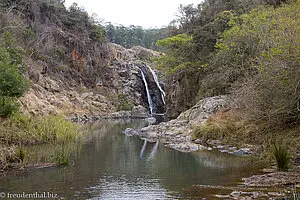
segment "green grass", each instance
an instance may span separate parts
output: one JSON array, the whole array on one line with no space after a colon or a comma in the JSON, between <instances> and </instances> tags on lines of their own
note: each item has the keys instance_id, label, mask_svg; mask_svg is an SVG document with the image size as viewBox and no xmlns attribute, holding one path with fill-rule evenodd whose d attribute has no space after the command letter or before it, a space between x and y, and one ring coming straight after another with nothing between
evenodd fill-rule
<instances>
[{"instance_id":1,"label":"green grass","mask_svg":"<svg viewBox=\"0 0 300 200\"><path fill-rule=\"evenodd\" d=\"M65 165L69 163L71 155L79 144L75 142L81 137L79 125L74 123L70 122L62 116L58 116L34 117L18 113L0 122L0 171L10 167L10 163L16 162L21 163L35 162L35 159L44 162L54 162L60 165L63 164ZM49 145L47 148L51 147L52 150L43 156L43 159L38 158L30 152L30 149L33 145L36 146L43 144Z\"/></svg>"},{"instance_id":2,"label":"green grass","mask_svg":"<svg viewBox=\"0 0 300 200\"><path fill-rule=\"evenodd\" d=\"M43 143L58 144L63 143L69 141L75 141L80 135L79 127L77 124L70 122L62 116L31 117L21 114L17 114L5 120L5 121L0 124L0 143L8 145L13 144L39 144Z\"/></svg>"},{"instance_id":3,"label":"green grass","mask_svg":"<svg viewBox=\"0 0 300 200\"><path fill-rule=\"evenodd\" d=\"M278 170L282 171L283 170L287 170L289 167L289 163L290 157L287 146L281 143L282 144L276 143L278 144L274 143L273 154L274 158L275 158Z\"/></svg>"},{"instance_id":4,"label":"green grass","mask_svg":"<svg viewBox=\"0 0 300 200\"><path fill-rule=\"evenodd\" d=\"M275 162L279 170L285 170L293 166L289 166L290 160L293 154L298 152L300 147L300 136L299 134L300 126L297 126L289 128L283 128L279 130L268 130L264 129L265 125L261 124L257 125L255 124L238 121L231 120L209 119L204 125L196 126L193 131L192 140L201 139L202 141L206 141L210 139L215 140L219 140L227 144L233 145L237 147L243 146L244 144L248 144L257 145L259 148L259 153L257 156L257 160L264 161L266 165Z\"/></svg>"}]
</instances>

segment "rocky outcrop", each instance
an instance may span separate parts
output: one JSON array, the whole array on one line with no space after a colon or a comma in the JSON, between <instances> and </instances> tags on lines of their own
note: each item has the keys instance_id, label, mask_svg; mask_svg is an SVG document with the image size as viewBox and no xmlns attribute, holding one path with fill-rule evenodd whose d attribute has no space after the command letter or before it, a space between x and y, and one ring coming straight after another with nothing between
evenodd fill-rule
<instances>
[{"instance_id":1,"label":"rocky outcrop","mask_svg":"<svg viewBox=\"0 0 300 200\"><path fill-rule=\"evenodd\" d=\"M149 109L145 87L143 83L141 74L139 69L143 70L146 75L147 82L149 83L150 88L151 96L155 105L156 110L161 113L165 112L164 111L164 107L160 92L147 66L150 65L150 60L154 57L158 57L160 53L141 47L137 46L130 49L126 49L119 45L113 44L109 44L111 64L107 68L107 73L103 76L99 76L99 79L101 79L102 86L109 88L111 93L115 94L116 99L116 103L118 100L117 98L121 96L125 98L128 103L135 106L140 105Z\"/></svg>"},{"instance_id":2,"label":"rocky outcrop","mask_svg":"<svg viewBox=\"0 0 300 200\"><path fill-rule=\"evenodd\" d=\"M73 115L96 115L108 113L112 112L114 108L110 101L102 94L90 91L91 92L79 92L75 90L69 91L59 87L57 83L49 77L41 77L39 83L31 83L31 87L29 91L24 96L19 99L21 106L21 111L25 113L36 115L60 114Z\"/></svg>"},{"instance_id":3,"label":"rocky outcrop","mask_svg":"<svg viewBox=\"0 0 300 200\"><path fill-rule=\"evenodd\" d=\"M215 97L206 98L200 101L194 106L190 109L184 112L179 116L175 119L167 122L163 122L157 125L154 125L143 128L138 132L140 136L151 140L158 139L165 144L170 147L177 150L186 152L206 149L211 151L211 148L195 143L191 141L191 137L192 131L194 126L205 123L209 117L213 116L216 111L223 109L227 107L227 100L226 96L217 96Z\"/></svg>"},{"instance_id":4,"label":"rocky outcrop","mask_svg":"<svg viewBox=\"0 0 300 200\"><path fill-rule=\"evenodd\" d=\"M254 153L256 151L256 147L252 145L245 145L241 147L237 148L237 147L224 144L220 141L216 140L211 140L204 142L200 140L192 141L193 130L196 126L200 126L205 124L209 118L215 115L217 111L220 111L228 109L229 104L228 100L226 96L214 96L216 97L211 97L200 100L199 102L190 109L182 113L175 119L167 122L163 122L159 124L146 127L143 128L137 132L133 132L137 135L148 140L153 141L158 140L163 143L165 143L168 147L184 152L188 152L202 150L209 150L216 149L222 152L238 155L246 155Z\"/></svg>"},{"instance_id":5,"label":"rocky outcrop","mask_svg":"<svg viewBox=\"0 0 300 200\"><path fill-rule=\"evenodd\" d=\"M135 46L130 49L127 49L123 47L120 45L112 43L110 43L108 44L109 50L109 58L111 61L118 60L126 60L130 61L137 60L145 61L149 61L154 57L158 57L162 54L161 53L139 46Z\"/></svg>"}]
</instances>

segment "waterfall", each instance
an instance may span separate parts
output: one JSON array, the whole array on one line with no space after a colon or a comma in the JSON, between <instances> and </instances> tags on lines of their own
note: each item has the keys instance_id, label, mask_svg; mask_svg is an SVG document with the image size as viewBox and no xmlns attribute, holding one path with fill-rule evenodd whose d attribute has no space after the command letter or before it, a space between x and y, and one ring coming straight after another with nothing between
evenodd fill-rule
<instances>
[{"instance_id":1,"label":"waterfall","mask_svg":"<svg viewBox=\"0 0 300 200\"><path fill-rule=\"evenodd\" d=\"M147 141L145 138L144 143L141 150L140 154L140 158L143 158L144 151L145 151L147 143Z\"/></svg>"},{"instance_id":2,"label":"waterfall","mask_svg":"<svg viewBox=\"0 0 300 200\"><path fill-rule=\"evenodd\" d=\"M140 70L142 77L146 90L148 102L150 111L150 114L154 113L153 112L153 104L150 94L148 87L148 85L144 74L142 70L140 68Z\"/></svg>"},{"instance_id":3,"label":"waterfall","mask_svg":"<svg viewBox=\"0 0 300 200\"><path fill-rule=\"evenodd\" d=\"M146 65L152 74L153 77L155 82L158 87L160 91L162 100L165 105L165 99L164 101L165 93L161 87L159 83L158 79L155 72L150 66Z\"/></svg>"}]
</instances>

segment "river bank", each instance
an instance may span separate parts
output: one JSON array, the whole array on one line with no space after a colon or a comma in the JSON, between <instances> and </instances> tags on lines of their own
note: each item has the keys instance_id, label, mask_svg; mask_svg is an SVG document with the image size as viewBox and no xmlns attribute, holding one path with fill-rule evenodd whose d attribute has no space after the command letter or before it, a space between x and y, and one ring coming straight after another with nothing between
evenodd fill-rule
<instances>
[{"instance_id":1,"label":"river bank","mask_svg":"<svg viewBox=\"0 0 300 200\"><path fill-rule=\"evenodd\" d=\"M0 190L4 192L14 192L23 191L27 193L34 191L49 191L67 199L118 199L121 197L124 199L156 199L216 199L213 195L217 193L213 191L200 191L196 185L218 185L226 187L233 186L243 177L249 176L257 171L257 166L254 165L245 158L240 158L229 154L225 154L215 151L198 151L190 153L186 153L167 148L161 143L153 143L147 142L147 144L137 136L127 137L121 132L127 128L138 129L148 124L145 120L133 120L129 119L125 120L102 120L97 122L85 124L88 131L81 143L80 153L73 157L74 165L40 169L36 170L26 169L22 172L9 172L6 177L0 177ZM40 146L40 148L31 149L31 151L40 152L44 151L50 147L44 146Z\"/></svg>"},{"instance_id":2,"label":"river bank","mask_svg":"<svg viewBox=\"0 0 300 200\"><path fill-rule=\"evenodd\" d=\"M180 114L176 119L155 125L151 125L138 130L126 129L123 133L129 136L136 135L140 136L143 140L147 140L151 142L158 140L166 146L181 152L214 151L218 151L243 157L246 156L248 157L259 165L259 163L266 167L273 167L273 169L269 170L268 169L262 170L261 174L250 177L244 178L242 185L245 187L261 187L261 186L269 188L278 187L285 188L293 186L298 188L300 183L300 167L299 156L297 152L293 152L294 157L291 160L290 171L282 172L278 172L275 165L275 159L272 157L266 160L266 149L260 144L246 143L242 141L239 143L233 141L229 141L226 137L215 139L199 138L195 137L195 127L206 127L212 118L217 119L228 116L227 114L230 110L227 96L218 96L201 100L194 106L190 109ZM267 194L255 192L247 189L247 192L237 192L234 189L232 195L219 196L222 198L234 199L239 194L241 199L243 195L253 198L259 197L265 199Z\"/></svg>"}]
</instances>

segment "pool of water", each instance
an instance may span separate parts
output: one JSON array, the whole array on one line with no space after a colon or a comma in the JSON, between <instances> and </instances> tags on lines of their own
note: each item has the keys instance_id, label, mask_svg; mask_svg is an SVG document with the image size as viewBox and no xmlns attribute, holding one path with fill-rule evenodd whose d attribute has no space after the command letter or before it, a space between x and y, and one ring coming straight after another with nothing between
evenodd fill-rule
<instances>
[{"instance_id":1,"label":"pool of water","mask_svg":"<svg viewBox=\"0 0 300 200\"><path fill-rule=\"evenodd\" d=\"M146 142L137 136L131 137L126 136L121 132L128 127L137 128L141 128L147 124L141 120L119 120L117 121L103 121L88 125L89 131L85 138L77 155L73 157L74 162L74 166L57 167L26 171L22 173L12 173L5 177L0 177L0 192L11 193L35 193L50 192L58 195L59 199L88 199L92 200L101 199L120 199L124 200L139 199L201 199L205 198L210 199L214 198L215 189L202 189L196 185L229 186L237 185L240 182L242 177L249 176L257 171L246 158L234 156L222 153L205 151L189 153L184 153L165 147L160 143L154 143Z\"/></svg>"}]
</instances>

